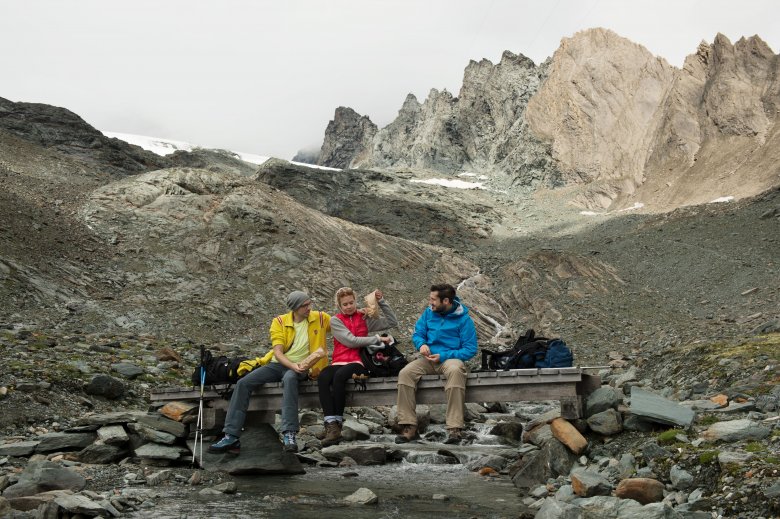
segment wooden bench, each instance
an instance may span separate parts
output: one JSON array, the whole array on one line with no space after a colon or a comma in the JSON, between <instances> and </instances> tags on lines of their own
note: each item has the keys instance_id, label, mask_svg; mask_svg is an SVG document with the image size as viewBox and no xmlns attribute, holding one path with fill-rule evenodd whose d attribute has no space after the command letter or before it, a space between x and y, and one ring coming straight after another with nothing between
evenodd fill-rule
<instances>
[{"instance_id":1,"label":"wooden bench","mask_svg":"<svg viewBox=\"0 0 780 519\"><path fill-rule=\"evenodd\" d=\"M572 367L568 368L526 369L495 372L478 372L467 375L466 402L509 402L557 400L561 402L561 413L566 419L582 418L583 398L600 386L600 377L586 373L587 368ZM371 378L366 381L366 391L360 391L356 385L350 382L347 387L347 406L358 406L395 405L397 392L397 377ZM282 406L282 388L280 382L263 385L253 393L248 410L247 423L273 423L275 414ZM229 402L220 395L227 386L207 386L204 395L204 428L211 428L223 422ZM437 375L423 376L418 385L417 404L446 404L446 396L443 390L445 379ZM162 404L173 401L197 401L200 396L200 388L166 388L151 391L151 403ZM320 409L317 381L306 381L299 384L299 409Z\"/></svg>"}]
</instances>

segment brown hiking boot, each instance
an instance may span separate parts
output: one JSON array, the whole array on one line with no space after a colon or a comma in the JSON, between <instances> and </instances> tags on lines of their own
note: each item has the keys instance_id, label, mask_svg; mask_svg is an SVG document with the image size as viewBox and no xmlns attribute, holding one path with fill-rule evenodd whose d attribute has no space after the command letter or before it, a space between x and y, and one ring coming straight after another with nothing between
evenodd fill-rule
<instances>
[{"instance_id":1,"label":"brown hiking boot","mask_svg":"<svg viewBox=\"0 0 780 519\"><path fill-rule=\"evenodd\" d=\"M324 424L325 430L325 436L322 441L322 446L325 447L338 444L342 438L341 434L342 430L342 424L336 420L331 422L327 422Z\"/></svg>"},{"instance_id":2,"label":"brown hiking boot","mask_svg":"<svg viewBox=\"0 0 780 519\"><path fill-rule=\"evenodd\" d=\"M462 428L447 428L448 436L444 443L447 444L460 444L463 439Z\"/></svg>"},{"instance_id":3,"label":"brown hiking boot","mask_svg":"<svg viewBox=\"0 0 780 519\"><path fill-rule=\"evenodd\" d=\"M414 424L403 424L401 432L395 439L395 443L400 444L409 442L417 439L420 437L417 433L417 426Z\"/></svg>"}]
</instances>

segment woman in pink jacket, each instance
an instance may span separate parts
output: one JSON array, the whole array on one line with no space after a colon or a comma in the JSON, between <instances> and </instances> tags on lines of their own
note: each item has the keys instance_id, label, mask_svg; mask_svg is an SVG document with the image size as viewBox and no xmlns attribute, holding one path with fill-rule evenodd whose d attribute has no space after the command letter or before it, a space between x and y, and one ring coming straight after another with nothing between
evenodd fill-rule
<instances>
[{"instance_id":1,"label":"woman in pink jacket","mask_svg":"<svg viewBox=\"0 0 780 519\"><path fill-rule=\"evenodd\" d=\"M335 302L339 313L331 317L331 330L334 340L334 345L331 364L322 370L318 378L319 397L325 417L325 436L321 444L326 447L340 442L346 396L346 383L352 379L353 374L369 374L360 359L359 349L364 347L390 343L393 338L373 333L397 326L396 316L385 300L380 289L373 292L382 315L369 317L365 309L357 309L355 292L350 287L342 287L335 293Z\"/></svg>"}]
</instances>

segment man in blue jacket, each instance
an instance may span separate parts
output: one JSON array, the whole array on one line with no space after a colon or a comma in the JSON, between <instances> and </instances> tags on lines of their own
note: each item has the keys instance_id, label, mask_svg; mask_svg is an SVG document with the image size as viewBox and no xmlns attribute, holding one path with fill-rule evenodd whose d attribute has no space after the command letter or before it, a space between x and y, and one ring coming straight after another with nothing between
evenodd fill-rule
<instances>
[{"instance_id":1,"label":"man in blue jacket","mask_svg":"<svg viewBox=\"0 0 780 519\"><path fill-rule=\"evenodd\" d=\"M396 437L396 443L405 443L418 438L416 410L416 391L417 383L423 375L438 374L446 377L445 390L447 399L446 426L449 434L445 443L452 444L460 443L464 426L464 409L467 374L465 362L475 356L477 351L477 339L475 327L467 309L456 296L456 289L447 283L430 287L429 305L416 323L413 338L414 347L423 355L403 368L399 374L398 381L397 409L398 423L402 428L401 434Z\"/></svg>"}]
</instances>

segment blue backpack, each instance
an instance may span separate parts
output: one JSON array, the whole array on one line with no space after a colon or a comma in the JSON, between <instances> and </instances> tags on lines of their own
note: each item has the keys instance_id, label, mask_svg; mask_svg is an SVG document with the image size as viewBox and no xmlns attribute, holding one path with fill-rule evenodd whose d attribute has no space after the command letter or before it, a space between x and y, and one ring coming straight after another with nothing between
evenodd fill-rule
<instances>
[{"instance_id":1,"label":"blue backpack","mask_svg":"<svg viewBox=\"0 0 780 519\"><path fill-rule=\"evenodd\" d=\"M548 368L573 367L573 353L563 340L559 339L554 339L549 341L546 353L542 359L535 362L535 367L540 368Z\"/></svg>"}]
</instances>

